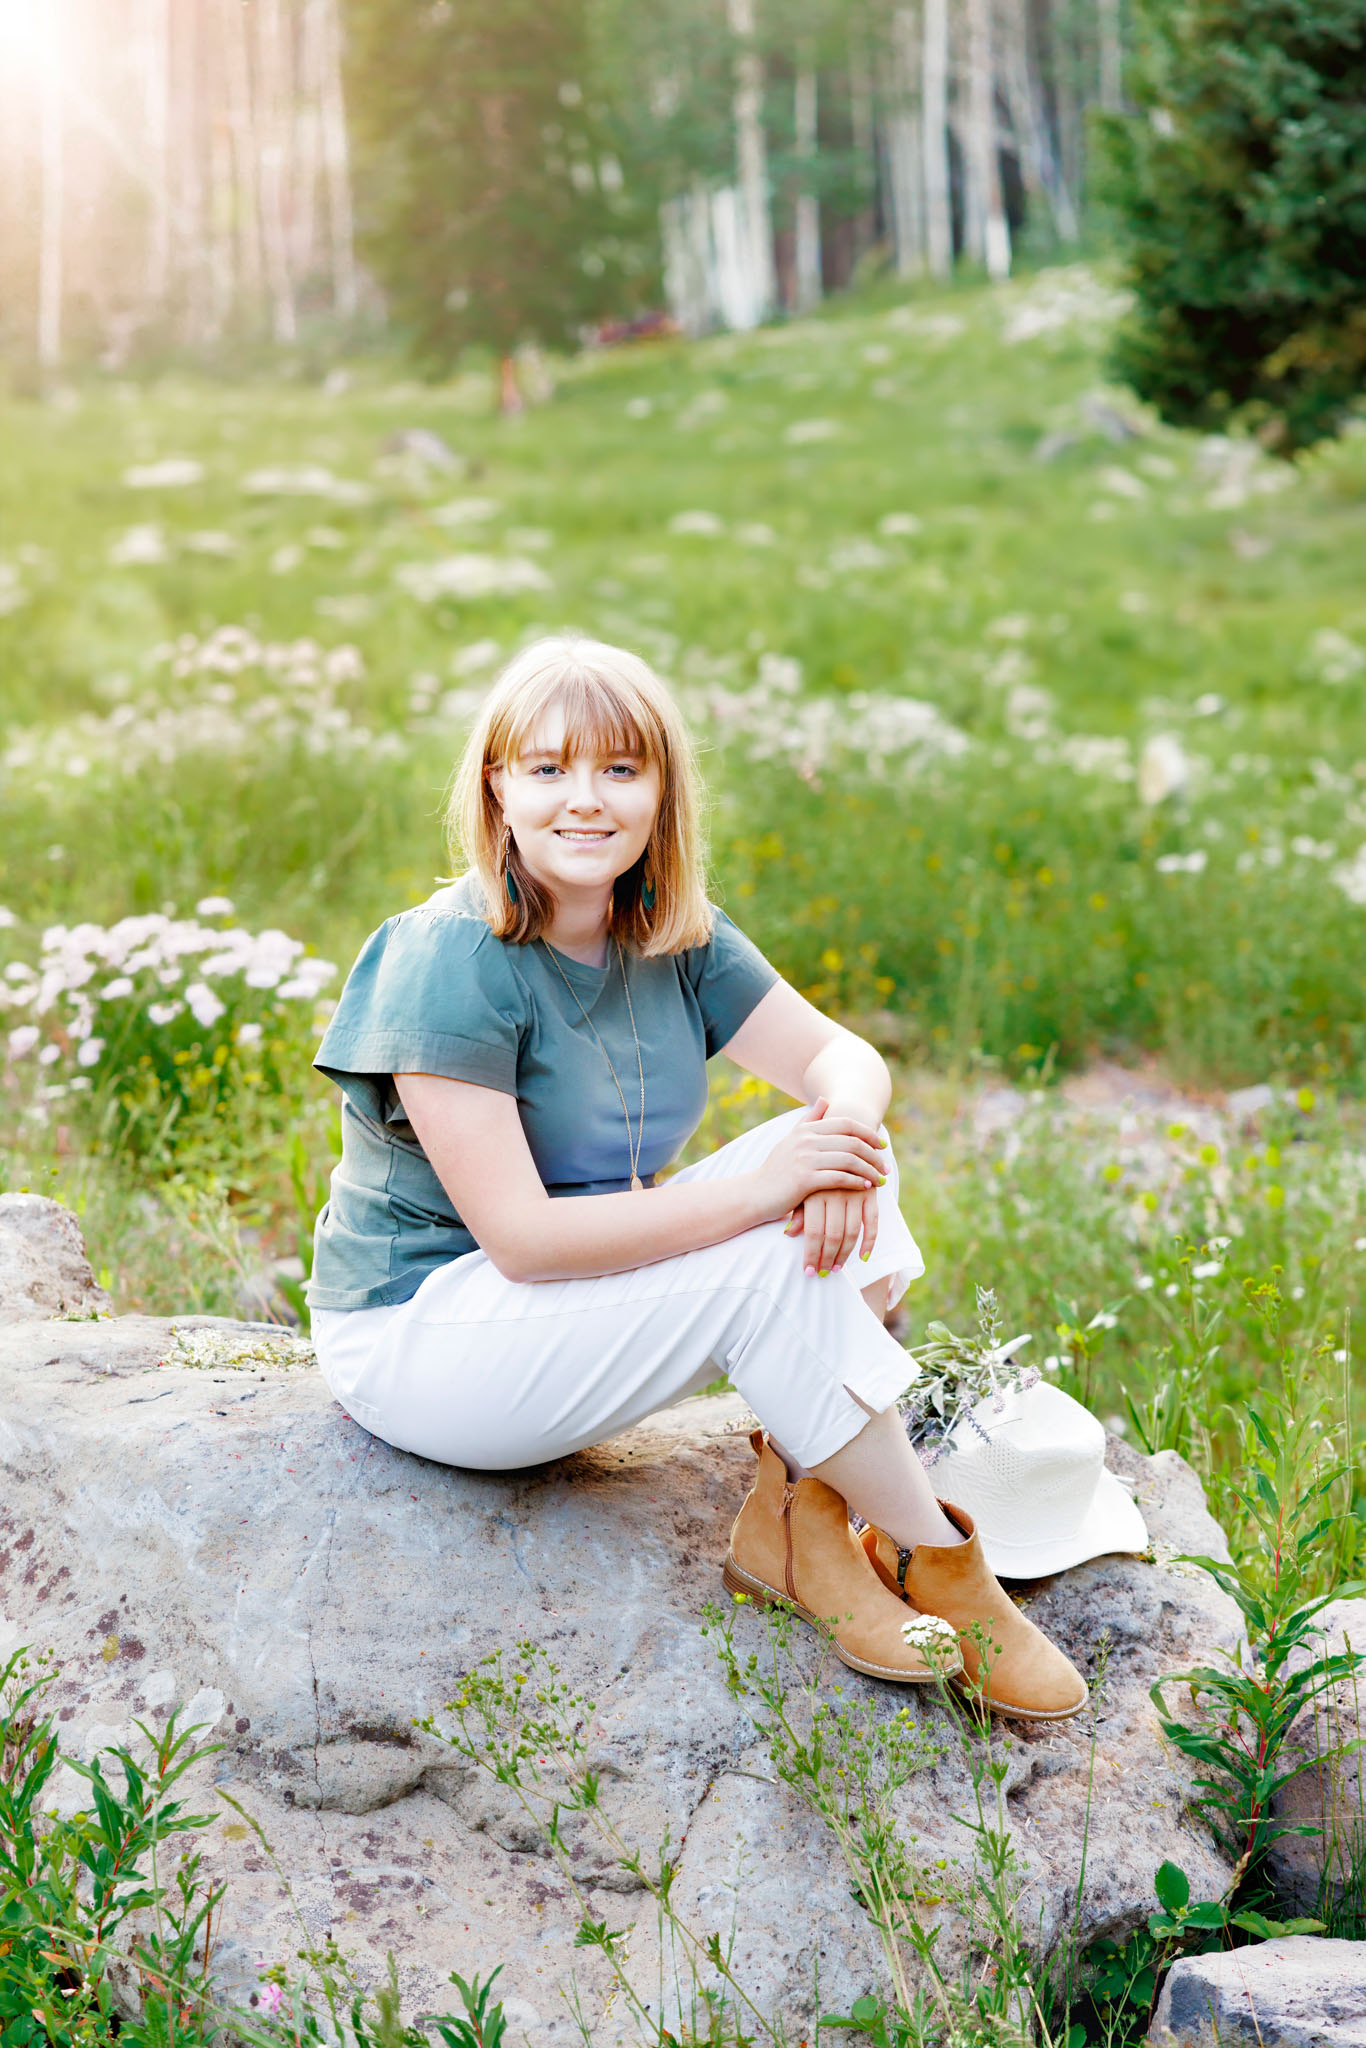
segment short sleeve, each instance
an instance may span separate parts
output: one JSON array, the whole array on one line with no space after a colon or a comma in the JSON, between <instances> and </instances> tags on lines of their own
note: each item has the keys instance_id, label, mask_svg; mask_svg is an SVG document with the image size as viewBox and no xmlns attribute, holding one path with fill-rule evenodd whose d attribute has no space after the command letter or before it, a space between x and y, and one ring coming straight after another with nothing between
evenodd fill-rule
<instances>
[{"instance_id":1,"label":"short sleeve","mask_svg":"<svg viewBox=\"0 0 1366 2048\"><path fill-rule=\"evenodd\" d=\"M386 1083L394 1073L425 1072L516 1094L518 1048L524 1017L519 985L487 925L479 919L424 905L391 919L368 939L351 971L313 1064L337 1083L356 1108L376 1122L384 1119Z\"/></svg>"},{"instance_id":2,"label":"short sleeve","mask_svg":"<svg viewBox=\"0 0 1366 2048\"><path fill-rule=\"evenodd\" d=\"M713 910L713 934L707 946L690 949L684 956L684 972L697 998L705 1029L706 1054L709 1058L730 1040L771 987L780 979L777 971L750 940L718 909Z\"/></svg>"}]
</instances>

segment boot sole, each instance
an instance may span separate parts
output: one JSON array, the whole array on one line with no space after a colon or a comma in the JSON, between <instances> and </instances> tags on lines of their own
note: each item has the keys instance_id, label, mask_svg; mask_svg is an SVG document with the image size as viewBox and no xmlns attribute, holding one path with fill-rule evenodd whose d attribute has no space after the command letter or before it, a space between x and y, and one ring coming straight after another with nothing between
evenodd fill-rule
<instances>
[{"instance_id":1,"label":"boot sole","mask_svg":"<svg viewBox=\"0 0 1366 2048\"><path fill-rule=\"evenodd\" d=\"M1085 1710L1089 1693L1075 1707L1058 1710L1044 1710L1019 1707L987 1697L984 1702L980 1695L972 1691L970 1683L956 1673L951 1682L969 1708L974 1709L984 1703L988 1711L1012 1720L1046 1723L1062 1722L1075 1718Z\"/></svg>"},{"instance_id":2,"label":"boot sole","mask_svg":"<svg viewBox=\"0 0 1366 2048\"><path fill-rule=\"evenodd\" d=\"M732 1594L742 1594L765 1606L781 1605L787 1607L810 1625L820 1627L816 1617L783 1591L773 1588L744 1571L728 1553L722 1573L724 1587ZM921 1673L911 1673L880 1666L861 1659L841 1646L832 1636L830 1645L841 1662L859 1673L902 1684L934 1684L937 1675L928 1668Z\"/></svg>"}]
</instances>

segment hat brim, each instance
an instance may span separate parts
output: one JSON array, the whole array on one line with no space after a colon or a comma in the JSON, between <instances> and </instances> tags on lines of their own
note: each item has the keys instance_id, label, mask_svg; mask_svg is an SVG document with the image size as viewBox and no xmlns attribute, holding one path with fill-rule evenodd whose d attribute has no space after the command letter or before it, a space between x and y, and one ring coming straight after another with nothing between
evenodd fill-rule
<instances>
[{"instance_id":1,"label":"hat brim","mask_svg":"<svg viewBox=\"0 0 1366 2048\"><path fill-rule=\"evenodd\" d=\"M1000 1577L1027 1579L1044 1577L1101 1556L1147 1551L1150 1540L1142 1513L1126 1489L1108 1469L1102 1469L1093 1497L1082 1523L1061 1538L1028 1541L998 1537L978 1521L983 1553L991 1569Z\"/></svg>"}]
</instances>

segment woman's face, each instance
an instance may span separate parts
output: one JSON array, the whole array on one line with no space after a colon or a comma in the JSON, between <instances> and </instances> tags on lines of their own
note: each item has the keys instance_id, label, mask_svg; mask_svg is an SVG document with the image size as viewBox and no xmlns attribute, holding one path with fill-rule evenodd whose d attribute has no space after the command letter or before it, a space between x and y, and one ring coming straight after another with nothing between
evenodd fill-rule
<instances>
[{"instance_id":1,"label":"woman's face","mask_svg":"<svg viewBox=\"0 0 1366 2048\"><path fill-rule=\"evenodd\" d=\"M565 722L561 708L551 705L528 738L521 756L490 772L490 781L524 865L558 900L585 891L601 895L641 858L649 841L660 799L660 771L637 755L589 751L564 758Z\"/></svg>"}]
</instances>

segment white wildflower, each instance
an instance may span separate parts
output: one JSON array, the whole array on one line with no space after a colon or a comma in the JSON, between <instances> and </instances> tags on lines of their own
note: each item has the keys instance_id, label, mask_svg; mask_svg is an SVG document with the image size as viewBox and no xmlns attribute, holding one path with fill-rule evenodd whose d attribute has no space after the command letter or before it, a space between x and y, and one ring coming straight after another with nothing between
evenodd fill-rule
<instances>
[{"instance_id":1,"label":"white wildflower","mask_svg":"<svg viewBox=\"0 0 1366 2048\"><path fill-rule=\"evenodd\" d=\"M1112 1312L1098 1312L1090 1321L1086 1327L1088 1331L1095 1330L1105 1331L1117 1327L1118 1317Z\"/></svg>"},{"instance_id":2,"label":"white wildflower","mask_svg":"<svg viewBox=\"0 0 1366 2048\"><path fill-rule=\"evenodd\" d=\"M500 658L501 650L499 642L491 638L482 638L457 651L451 658L450 670L453 675L463 676L475 673L493 666Z\"/></svg>"},{"instance_id":3,"label":"white wildflower","mask_svg":"<svg viewBox=\"0 0 1366 2048\"><path fill-rule=\"evenodd\" d=\"M153 523L133 526L120 535L110 547L108 559L114 566L147 565L163 564L169 558L165 538L161 528Z\"/></svg>"},{"instance_id":4,"label":"white wildflower","mask_svg":"<svg viewBox=\"0 0 1366 2048\"><path fill-rule=\"evenodd\" d=\"M164 1028L183 1012L185 1005L181 1000L149 1004L146 1015L156 1028Z\"/></svg>"},{"instance_id":5,"label":"white wildflower","mask_svg":"<svg viewBox=\"0 0 1366 2048\"><path fill-rule=\"evenodd\" d=\"M197 981L186 986L185 998L196 1021L203 1028L208 1030L225 1012L225 1006L204 981Z\"/></svg>"},{"instance_id":6,"label":"white wildflower","mask_svg":"<svg viewBox=\"0 0 1366 2048\"><path fill-rule=\"evenodd\" d=\"M1196 1280L1208 1279L1218 1276L1222 1269L1222 1263L1218 1260L1210 1260L1194 1265L1191 1269L1191 1277Z\"/></svg>"},{"instance_id":7,"label":"white wildflower","mask_svg":"<svg viewBox=\"0 0 1366 2048\"><path fill-rule=\"evenodd\" d=\"M783 436L784 441L790 445L804 445L832 440L841 433L840 423L836 420L819 418L795 422L787 427Z\"/></svg>"},{"instance_id":8,"label":"white wildflower","mask_svg":"<svg viewBox=\"0 0 1366 2048\"><path fill-rule=\"evenodd\" d=\"M356 481L340 478L320 464L270 467L251 472L241 480L241 489L250 496L314 496L327 498L336 503L357 506L370 503L372 494L368 486Z\"/></svg>"},{"instance_id":9,"label":"white wildflower","mask_svg":"<svg viewBox=\"0 0 1366 2048\"><path fill-rule=\"evenodd\" d=\"M183 545L187 551L209 557L225 559L235 555L239 548L239 543L232 534L219 530L196 530L184 536Z\"/></svg>"},{"instance_id":10,"label":"white wildflower","mask_svg":"<svg viewBox=\"0 0 1366 2048\"><path fill-rule=\"evenodd\" d=\"M958 1633L950 1623L941 1617L928 1614L918 1614L901 1623L901 1632L906 1643L913 1647L932 1651L956 1646Z\"/></svg>"},{"instance_id":11,"label":"white wildflower","mask_svg":"<svg viewBox=\"0 0 1366 2048\"><path fill-rule=\"evenodd\" d=\"M1349 900L1360 905L1366 905L1366 845L1363 845L1351 859L1340 864L1331 871L1330 878Z\"/></svg>"},{"instance_id":12,"label":"white wildflower","mask_svg":"<svg viewBox=\"0 0 1366 2048\"><path fill-rule=\"evenodd\" d=\"M1203 872L1207 865L1208 855L1206 849L1197 849L1185 854L1173 853L1159 856L1154 864L1157 872L1166 874L1181 873L1198 874Z\"/></svg>"},{"instance_id":13,"label":"white wildflower","mask_svg":"<svg viewBox=\"0 0 1366 2048\"><path fill-rule=\"evenodd\" d=\"M4 906L0 906L0 929L13 928L17 923L17 919L14 913Z\"/></svg>"},{"instance_id":14,"label":"white wildflower","mask_svg":"<svg viewBox=\"0 0 1366 2048\"><path fill-rule=\"evenodd\" d=\"M100 990L101 1000L110 1001L123 999L132 994L135 986L133 979L126 975L115 977Z\"/></svg>"},{"instance_id":15,"label":"white wildflower","mask_svg":"<svg viewBox=\"0 0 1366 2048\"><path fill-rule=\"evenodd\" d=\"M261 1040L263 1035L263 1026L258 1022L244 1022L238 1029L236 1034L239 1045L249 1046L258 1044Z\"/></svg>"},{"instance_id":16,"label":"white wildflower","mask_svg":"<svg viewBox=\"0 0 1366 2048\"><path fill-rule=\"evenodd\" d=\"M47 1044L41 1050L38 1055L39 1064L43 1066L49 1066L60 1058L60 1047L55 1044Z\"/></svg>"},{"instance_id":17,"label":"white wildflower","mask_svg":"<svg viewBox=\"0 0 1366 2048\"><path fill-rule=\"evenodd\" d=\"M1100 470L1097 480L1101 487L1115 496L1134 501L1145 499L1148 494L1147 486L1136 474L1118 465L1108 465Z\"/></svg>"},{"instance_id":18,"label":"white wildflower","mask_svg":"<svg viewBox=\"0 0 1366 2048\"><path fill-rule=\"evenodd\" d=\"M715 514L705 510L696 509L679 512L669 522L669 531L676 535L691 535L705 537L718 537L725 531L724 522Z\"/></svg>"},{"instance_id":19,"label":"white wildflower","mask_svg":"<svg viewBox=\"0 0 1366 2048\"><path fill-rule=\"evenodd\" d=\"M762 547L769 547L777 544L779 536L772 527L762 522L751 522L742 524L735 529L736 538L746 545Z\"/></svg>"},{"instance_id":20,"label":"white wildflower","mask_svg":"<svg viewBox=\"0 0 1366 2048\"><path fill-rule=\"evenodd\" d=\"M203 464L193 458L172 456L149 464L134 466L124 471L122 481L125 487L137 490L184 488L199 483L205 475Z\"/></svg>"},{"instance_id":21,"label":"white wildflower","mask_svg":"<svg viewBox=\"0 0 1366 2048\"><path fill-rule=\"evenodd\" d=\"M500 501L491 497L471 496L453 500L433 508L427 516L440 525L451 527L482 523L497 517L503 508Z\"/></svg>"},{"instance_id":22,"label":"white wildflower","mask_svg":"<svg viewBox=\"0 0 1366 2048\"><path fill-rule=\"evenodd\" d=\"M856 539L833 550L828 559L830 568L838 574L878 568L886 565L890 559L885 551L873 542L862 539Z\"/></svg>"},{"instance_id":23,"label":"white wildflower","mask_svg":"<svg viewBox=\"0 0 1366 2048\"><path fill-rule=\"evenodd\" d=\"M25 1025L16 1028L8 1034L7 1048L10 1059L15 1060L26 1056L37 1045L40 1035L38 1027L31 1025Z\"/></svg>"},{"instance_id":24,"label":"white wildflower","mask_svg":"<svg viewBox=\"0 0 1366 2048\"><path fill-rule=\"evenodd\" d=\"M1150 738L1143 747L1138 766L1138 792L1141 802L1152 807L1184 792L1190 781L1191 763L1179 739L1171 734L1157 734Z\"/></svg>"},{"instance_id":25,"label":"white wildflower","mask_svg":"<svg viewBox=\"0 0 1366 2048\"><path fill-rule=\"evenodd\" d=\"M102 1037L93 1036L84 1040L78 1048L76 1057L79 1065L83 1067L90 1067L97 1064L104 1050L105 1041Z\"/></svg>"},{"instance_id":26,"label":"white wildflower","mask_svg":"<svg viewBox=\"0 0 1366 2048\"><path fill-rule=\"evenodd\" d=\"M196 915L204 917L215 916L225 916L233 914L234 906L232 900L224 896L211 896L199 900L195 906Z\"/></svg>"},{"instance_id":27,"label":"white wildflower","mask_svg":"<svg viewBox=\"0 0 1366 2048\"><path fill-rule=\"evenodd\" d=\"M444 598L475 599L495 595L512 595L527 591L546 591L553 587L550 578L539 565L524 557L468 553L427 561L416 561L401 565L395 573L395 580L407 593L425 604Z\"/></svg>"},{"instance_id":28,"label":"white wildflower","mask_svg":"<svg viewBox=\"0 0 1366 2048\"><path fill-rule=\"evenodd\" d=\"M1351 681L1366 668L1366 651L1344 633L1334 628L1324 628L1315 634L1311 647L1310 660L1311 670L1321 682L1334 685Z\"/></svg>"},{"instance_id":29,"label":"white wildflower","mask_svg":"<svg viewBox=\"0 0 1366 2048\"><path fill-rule=\"evenodd\" d=\"M1154 1277L1150 1274L1145 1273L1139 1275L1135 1283L1138 1291L1147 1291L1152 1289L1154 1285Z\"/></svg>"},{"instance_id":30,"label":"white wildflower","mask_svg":"<svg viewBox=\"0 0 1366 2048\"><path fill-rule=\"evenodd\" d=\"M881 535L887 538L912 537L923 530L923 521L913 513L902 511L887 514L879 521L878 530Z\"/></svg>"}]
</instances>

